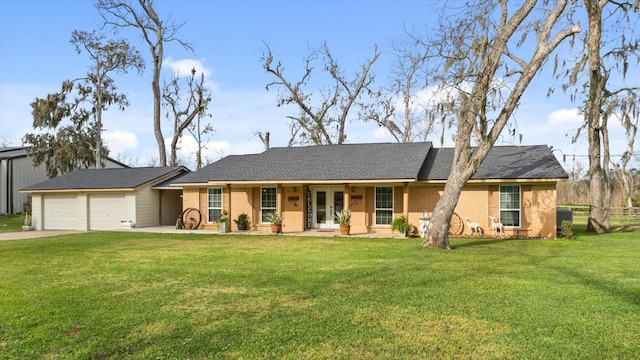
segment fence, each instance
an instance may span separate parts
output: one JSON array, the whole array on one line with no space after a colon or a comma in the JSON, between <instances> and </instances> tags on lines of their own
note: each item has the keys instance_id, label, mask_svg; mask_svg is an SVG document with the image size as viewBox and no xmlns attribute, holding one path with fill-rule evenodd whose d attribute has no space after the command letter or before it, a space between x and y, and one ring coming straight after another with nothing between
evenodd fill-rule
<instances>
[{"instance_id":1,"label":"fence","mask_svg":"<svg viewBox=\"0 0 640 360\"><path fill-rule=\"evenodd\" d=\"M631 224L636 225L640 225L640 207L612 207L610 210L610 220L612 224L623 224L627 225ZM572 218L587 218L589 213L589 206L575 206L563 205L557 207L558 220L561 217L567 217L567 211L572 211Z\"/></svg>"}]
</instances>

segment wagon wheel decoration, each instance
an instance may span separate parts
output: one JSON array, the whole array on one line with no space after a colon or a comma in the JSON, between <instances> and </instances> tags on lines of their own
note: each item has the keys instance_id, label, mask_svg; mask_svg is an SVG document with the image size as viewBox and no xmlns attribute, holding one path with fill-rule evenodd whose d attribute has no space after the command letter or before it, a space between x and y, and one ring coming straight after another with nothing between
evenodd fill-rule
<instances>
[{"instance_id":1,"label":"wagon wheel decoration","mask_svg":"<svg viewBox=\"0 0 640 360\"><path fill-rule=\"evenodd\" d=\"M464 227L463 222L461 218L458 214L454 212L452 215L448 232L451 235L459 235L463 233Z\"/></svg>"},{"instance_id":2,"label":"wagon wheel decoration","mask_svg":"<svg viewBox=\"0 0 640 360\"><path fill-rule=\"evenodd\" d=\"M202 221L202 214L198 209L194 208L188 208L182 212L182 217L183 227L186 229L197 229Z\"/></svg>"}]
</instances>

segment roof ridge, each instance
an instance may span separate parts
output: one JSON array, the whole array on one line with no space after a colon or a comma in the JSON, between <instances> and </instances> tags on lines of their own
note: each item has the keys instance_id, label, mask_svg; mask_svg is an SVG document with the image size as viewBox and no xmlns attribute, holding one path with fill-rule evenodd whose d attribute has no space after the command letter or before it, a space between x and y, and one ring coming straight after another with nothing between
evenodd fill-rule
<instances>
[{"instance_id":1,"label":"roof ridge","mask_svg":"<svg viewBox=\"0 0 640 360\"><path fill-rule=\"evenodd\" d=\"M327 147L350 146L368 146L391 145L398 145L396 146L423 144L432 144L432 141L421 141L417 142L379 142L357 143L352 143L330 144L309 145L293 146L287 146L271 147L266 151L274 149L297 149L310 148ZM250 154L244 154L247 155L252 155Z\"/></svg>"}]
</instances>

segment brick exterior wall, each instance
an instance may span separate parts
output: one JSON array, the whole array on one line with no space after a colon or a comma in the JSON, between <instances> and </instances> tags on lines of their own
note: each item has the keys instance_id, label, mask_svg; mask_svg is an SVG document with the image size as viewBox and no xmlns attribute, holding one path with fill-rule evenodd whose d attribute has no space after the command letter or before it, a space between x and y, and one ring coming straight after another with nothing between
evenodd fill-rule
<instances>
[{"instance_id":1,"label":"brick exterior wall","mask_svg":"<svg viewBox=\"0 0 640 360\"><path fill-rule=\"evenodd\" d=\"M521 226L517 228L505 228L506 236L527 236L556 237L556 183L533 184L519 184L521 196ZM461 235L467 236L468 230L465 219L481 224L486 236L491 236L491 224L489 216L499 214L499 184L477 184L464 186L455 213L461 225ZM394 217L401 216L405 208L403 191L408 191L408 219L411 224L417 227L425 209L431 215L444 189L444 184L412 184L406 187L402 185L394 185ZM250 230L270 231L270 224L261 224L261 187L235 187L223 186L223 207L229 214L231 230L237 232L237 227L233 221L241 213L248 213L250 222ZM391 233L390 226L375 226L375 185L359 186L344 185L344 191L349 194L350 201L347 206L352 210L351 233ZM307 195L308 185L288 186L277 186L278 198L278 210L284 218L283 225L283 232L297 232L307 229ZM207 188L184 188L183 193L183 210L192 207L200 210L203 216L202 229L217 229L217 224L207 222Z\"/></svg>"},{"instance_id":2,"label":"brick exterior wall","mask_svg":"<svg viewBox=\"0 0 640 360\"><path fill-rule=\"evenodd\" d=\"M283 209L281 213L283 217L283 232L292 232L303 231L305 228L306 219L305 215L306 201L306 193L301 186L280 187L279 190L283 192Z\"/></svg>"}]
</instances>

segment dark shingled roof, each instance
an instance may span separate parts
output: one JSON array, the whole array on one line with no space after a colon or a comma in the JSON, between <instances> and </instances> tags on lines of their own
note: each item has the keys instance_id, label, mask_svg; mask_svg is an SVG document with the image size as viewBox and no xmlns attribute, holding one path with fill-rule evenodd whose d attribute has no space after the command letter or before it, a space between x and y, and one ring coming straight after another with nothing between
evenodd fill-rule
<instances>
[{"instance_id":1,"label":"dark shingled roof","mask_svg":"<svg viewBox=\"0 0 640 360\"><path fill-rule=\"evenodd\" d=\"M496 146L492 148L476 173L472 176L472 180L493 179L567 179L568 175L546 145L537 145L535 146ZM438 148L431 150L419 175L419 180L446 180L451 170L454 152L454 148Z\"/></svg>"},{"instance_id":2,"label":"dark shingled roof","mask_svg":"<svg viewBox=\"0 0 640 360\"><path fill-rule=\"evenodd\" d=\"M181 166L174 166L172 167L159 167L125 168L93 169L83 169L74 171L21 189L21 191L56 190L63 190L78 189L82 190L97 189L133 189L139 186L160 178L178 170L183 169L180 173L188 170Z\"/></svg>"},{"instance_id":3,"label":"dark shingled roof","mask_svg":"<svg viewBox=\"0 0 640 360\"><path fill-rule=\"evenodd\" d=\"M260 154L242 155L231 155L179 179L173 184L191 183L250 181L338 181L416 179L431 147L431 142L419 143L378 143L330 145L299 147L272 148Z\"/></svg>"},{"instance_id":4,"label":"dark shingled roof","mask_svg":"<svg viewBox=\"0 0 640 360\"><path fill-rule=\"evenodd\" d=\"M153 185L152 188L159 189L181 189L178 187L172 187L171 184L175 182L179 179L191 173L188 171L184 172L176 175Z\"/></svg>"}]
</instances>

